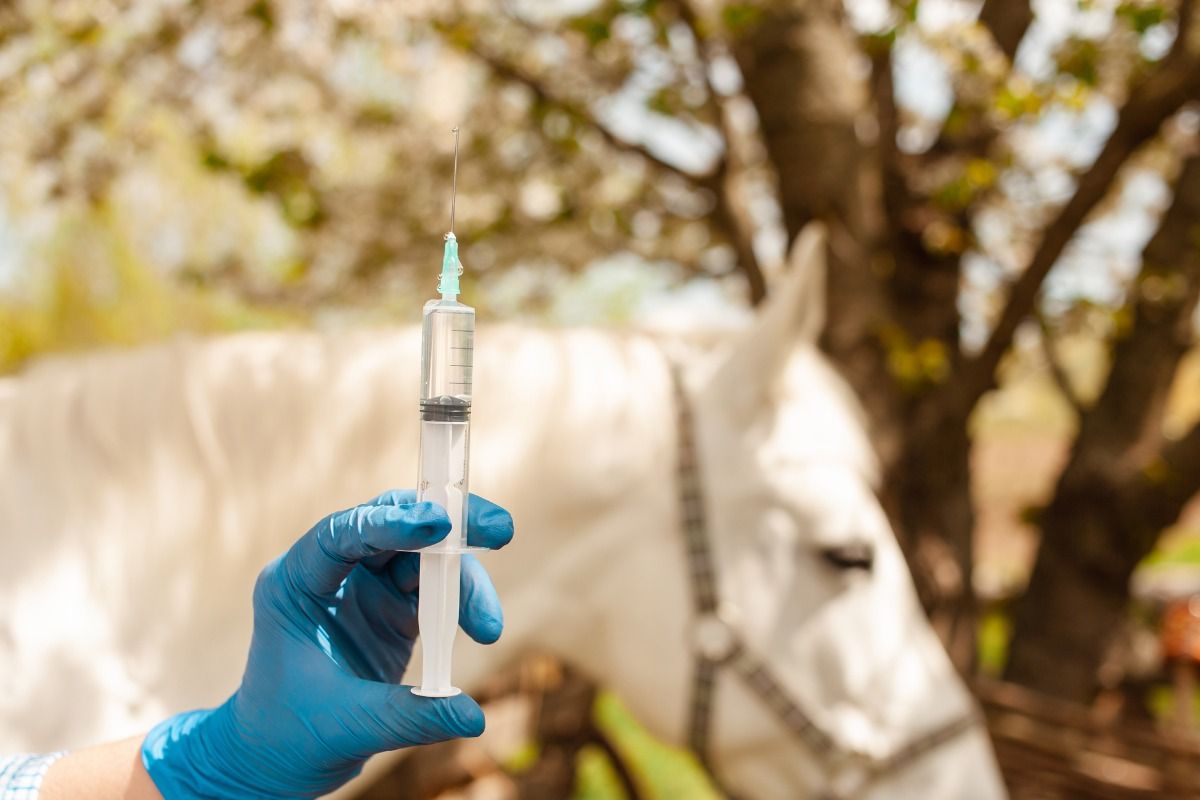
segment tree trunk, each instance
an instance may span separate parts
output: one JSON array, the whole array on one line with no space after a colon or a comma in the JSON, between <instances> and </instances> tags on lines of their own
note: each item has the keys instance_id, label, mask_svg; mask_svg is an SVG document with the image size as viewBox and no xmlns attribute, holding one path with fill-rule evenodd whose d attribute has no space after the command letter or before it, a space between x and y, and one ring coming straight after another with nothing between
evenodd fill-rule
<instances>
[{"instance_id":1,"label":"tree trunk","mask_svg":"<svg viewBox=\"0 0 1200 800\"><path fill-rule=\"evenodd\" d=\"M823 221L829 230L827 297L828 321L821 342L866 407L873 441L886 464L898 450L903 433L893 388L880 377L887 374L878 334L889 315L873 264L882 215L878 169L869 146L859 139L859 123L871 117L865 82L854 74L852 65L863 56L843 19L841 0L814 0L809 2L769 5L748 28L738 31L732 48L744 79L745 91L757 110L764 145L777 172L784 225L790 240L812 219Z\"/></svg>"},{"instance_id":2,"label":"tree trunk","mask_svg":"<svg viewBox=\"0 0 1200 800\"><path fill-rule=\"evenodd\" d=\"M966 673L972 669L975 658L975 603L971 584L973 512L970 493L970 443L964 419L960 424L948 424L933 436L911 441L886 481L889 492L899 496L890 502L910 545L910 562L922 600L934 626L956 665Z\"/></svg>"},{"instance_id":3,"label":"tree trunk","mask_svg":"<svg viewBox=\"0 0 1200 800\"><path fill-rule=\"evenodd\" d=\"M961 278L962 246L931 250L925 243L926 226L936 221L960 232L962 244L971 225L966 207L953 212L939 210L926 198L911 190L909 176L926 162L901 155L896 140L899 115L895 103L890 45L872 52L872 90L880 126L878 151L885 219L881 258L887 265L886 289L893 323L884 335L884 346L919 366L915 374L892 376L905 387L899 402L905 420L938 417L940 425L907 425L896 458L885 468L885 503L901 537L922 602L955 663L966 672L972 668L975 654L973 573L973 511L970 500L968 412L957 407L943 407L946 393L935 391L952 376L958 361L960 321L957 302ZM989 139L976 137L974 157L985 157ZM956 150L949 158L964 158Z\"/></svg>"},{"instance_id":4,"label":"tree trunk","mask_svg":"<svg viewBox=\"0 0 1200 800\"><path fill-rule=\"evenodd\" d=\"M1079 493L1062 490L1043 520L1043 529L1054 532L1044 538L1028 588L1015 608L1015 631L1005 678L1059 697L1089 703L1097 687L1096 670L1125 613L1128 580L1134 566L1131 559L1108 549L1119 520L1127 517L1129 499L1102 489L1094 483Z\"/></svg>"},{"instance_id":5,"label":"tree trunk","mask_svg":"<svg viewBox=\"0 0 1200 800\"><path fill-rule=\"evenodd\" d=\"M889 55L878 53L887 69L876 69L871 86L853 75L851 65L863 55L844 21L838 0L817 0L764 11L752 28L742 31L734 48L749 97L758 110L764 143L779 176L781 205L788 234L793 238L808 221L818 218L829 226L828 324L821 343L865 407L883 475L882 500L900 538L926 606L943 611L942 632L959 634L951 644L959 663L968 664L973 650L970 624L961 624L958 601L969 588L971 520L966 417L916 441L907 421L928 395L928 385L911 391L895 379L888 363L888 338L898 331L908 346L933 343L949 362L958 345L958 253L931 255L922 244L921 213L910 214L920 200L907 195L898 166ZM872 118L871 96L879 126L877 141L860 135L863 121Z\"/></svg>"},{"instance_id":6,"label":"tree trunk","mask_svg":"<svg viewBox=\"0 0 1200 800\"><path fill-rule=\"evenodd\" d=\"M1125 611L1128 580L1135 566L1152 549L1162 528L1174 522L1195 488L1193 440L1200 451L1200 435L1195 432L1176 444L1166 444L1161 431L1164 408L1177 365L1193 342L1192 321L1200 289L1200 243L1195 236L1200 220L1200 156L1193 156L1183 165L1173 202L1143 254L1143 265L1131 292L1134 327L1115 347L1112 368L1103 394L1081 420L1079 435L1054 497L1041 518L1042 546L1028 589L1015 608L1015 627L1006 677L1034 688L1077 699L1090 699L1096 687L1096 668Z\"/></svg>"}]
</instances>

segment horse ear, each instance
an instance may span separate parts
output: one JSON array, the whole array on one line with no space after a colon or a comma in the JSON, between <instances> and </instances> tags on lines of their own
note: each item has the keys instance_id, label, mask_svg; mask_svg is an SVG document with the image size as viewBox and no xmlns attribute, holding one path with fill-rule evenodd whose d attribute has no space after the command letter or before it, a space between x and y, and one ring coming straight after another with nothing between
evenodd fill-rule
<instances>
[{"instance_id":1,"label":"horse ear","mask_svg":"<svg viewBox=\"0 0 1200 800\"><path fill-rule=\"evenodd\" d=\"M825 324L826 233L820 223L809 223L794 242L788 257L788 271L776 284L751 326L743 332L714 375L712 387L723 394L722 401L750 411L772 399L772 390L797 344L815 342Z\"/></svg>"}]
</instances>

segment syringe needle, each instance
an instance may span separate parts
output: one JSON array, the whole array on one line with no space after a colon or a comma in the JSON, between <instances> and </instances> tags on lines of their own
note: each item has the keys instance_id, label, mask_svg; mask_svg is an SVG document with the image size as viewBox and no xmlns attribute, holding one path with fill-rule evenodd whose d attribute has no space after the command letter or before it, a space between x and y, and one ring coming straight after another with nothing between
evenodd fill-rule
<instances>
[{"instance_id":1,"label":"syringe needle","mask_svg":"<svg viewBox=\"0 0 1200 800\"><path fill-rule=\"evenodd\" d=\"M453 161L452 194L450 208L450 217L449 230L450 234L454 234L455 222L456 189L457 181L457 166L459 146L459 127L455 126L451 132L454 134L455 140L454 154Z\"/></svg>"}]
</instances>

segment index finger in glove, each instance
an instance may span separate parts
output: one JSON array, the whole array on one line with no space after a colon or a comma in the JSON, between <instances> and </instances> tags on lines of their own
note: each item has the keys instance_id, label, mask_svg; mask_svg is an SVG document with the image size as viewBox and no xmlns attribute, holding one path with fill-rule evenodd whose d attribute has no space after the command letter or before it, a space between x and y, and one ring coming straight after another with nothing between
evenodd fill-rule
<instances>
[{"instance_id":1,"label":"index finger in glove","mask_svg":"<svg viewBox=\"0 0 1200 800\"><path fill-rule=\"evenodd\" d=\"M334 593L359 561L390 551L411 550L437 543L449 533L451 525L445 510L433 503L421 502L402 505L363 505L331 514L316 525L289 550L284 559L284 567L300 587L314 594L326 595Z\"/></svg>"},{"instance_id":2,"label":"index finger in glove","mask_svg":"<svg viewBox=\"0 0 1200 800\"><path fill-rule=\"evenodd\" d=\"M470 494L467 506L467 544L495 550L503 548L512 540L514 532L513 518L507 510L485 498L475 494ZM395 505L410 504L416 500L416 490L390 490L379 495L369 502L373 505Z\"/></svg>"}]
</instances>

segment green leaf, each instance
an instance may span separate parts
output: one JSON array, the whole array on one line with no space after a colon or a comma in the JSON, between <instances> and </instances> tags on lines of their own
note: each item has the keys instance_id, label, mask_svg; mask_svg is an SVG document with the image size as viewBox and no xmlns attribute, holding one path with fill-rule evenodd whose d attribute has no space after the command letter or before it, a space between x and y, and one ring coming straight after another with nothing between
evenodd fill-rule
<instances>
[{"instance_id":1,"label":"green leaf","mask_svg":"<svg viewBox=\"0 0 1200 800\"><path fill-rule=\"evenodd\" d=\"M531 740L525 742L506 758L503 765L505 770L511 774L519 774L527 771L536 764L541 755L540 748L537 742Z\"/></svg>"},{"instance_id":2,"label":"green leaf","mask_svg":"<svg viewBox=\"0 0 1200 800\"><path fill-rule=\"evenodd\" d=\"M722 9L721 16L724 27L730 32L736 34L742 32L757 23L762 13L760 8L751 3L730 3Z\"/></svg>"},{"instance_id":3,"label":"green leaf","mask_svg":"<svg viewBox=\"0 0 1200 800\"><path fill-rule=\"evenodd\" d=\"M1165 21L1167 14L1166 8L1159 4L1148 4L1132 2L1122 2L1117 8L1115 13L1118 19L1122 19L1137 33L1141 35L1151 28L1161 24Z\"/></svg>"},{"instance_id":4,"label":"green leaf","mask_svg":"<svg viewBox=\"0 0 1200 800\"><path fill-rule=\"evenodd\" d=\"M650 110L663 115L673 116L681 111L682 103L676 88L667 86L660 89L647 98L645 105Z\"/></svg>"},{"instance_id":5,"label":"green leaf","mask_svg":"<svg viewBox=\"0 0 1200 800\"><path fill-rule=\"evenodd\" d=\"M629 11L645 15L650 15L654 13L661 4L660 0L623 0L624 4Z\"/></svg>"},{"instance_id":6,"label":"green leaf","mask_svg":"<svg viewBox=\"0 0 1200 800\"><path fill-rule=\"evenodd\" d=\"M591 46L596 46L612 37L612 26L615 19L627 12L620 2L610 1L583 15L571 18L568 27L583 34Z\"/></svg>"},{"instance_id":7,"label":"green leaf","mask_svg":"<svg viewBox=\"0 0 1200 800\"><path fill-rule=\"evenodd\" d=\"M583 17L573 20L570 25L571 28L584 34L590 45L597 45L611 37L611 30L608 21L594 17Z\"/></svg>"},{"instance_id":8,"label":"green leaf","mask_svg":"<svg viewBox=\"0 0 1200 800\"><path fill-rule=\"evenodd\" d=\"M1011 620L1002 611L991 611L981 618L978 625L977 642L978 659L980 671L989 676L1000 676L1007 660L1008 647L1012 631Z\"/></svg>"},{"instance_id":9,"label":"green leaf","mask_svg":"<svg viewBox=\"0 0 1200 800\"><path fill-rule=\"evenodd\" d=\"M269 31L273 29L275 25L275 16L269 0L256 0L246 11L246 15L250 18L258 20L262 25L265 30Z\"/></svg>"},{"instance_id":10,"label":"green leaf","mask_svg":"<svg viewBox=\"0 0 1200 800\"><path fill-rule=\"evenodd\" d=\"M1024 116L1034 116L1040 114L1045 104L1045 99L1037 90L1031 87L1023 91L1015 91L1006 87L1002 92L1007 102L1006 107L998 96L997 107L1008 112L1013 119Z\"/></svg>"},{"instance_id":11,"label":"green leaf","mask_svg":"<svg viewBox=\"0 0 1200 800\"><path fill-rule=\"evenodd\" d=\"M216 150L211 148L204 148L201 153L201 163L207 168L214 171L220 171L228 169L232 166L229 160Z\"/></svg>"},{"instance_id":12,"label":"green leaf","mask_svg":"<svg viewBox=\"0 0 1200 800\"><path fill-rule=\"evenodd\" d=\"M1076 39L1067 43L1059 54L1057 59L1059 72L1073 76L1087 86L1093 87L1097 85L1099 78L1100 47L1095 41Z\"/></svg>"}]
</instances>

